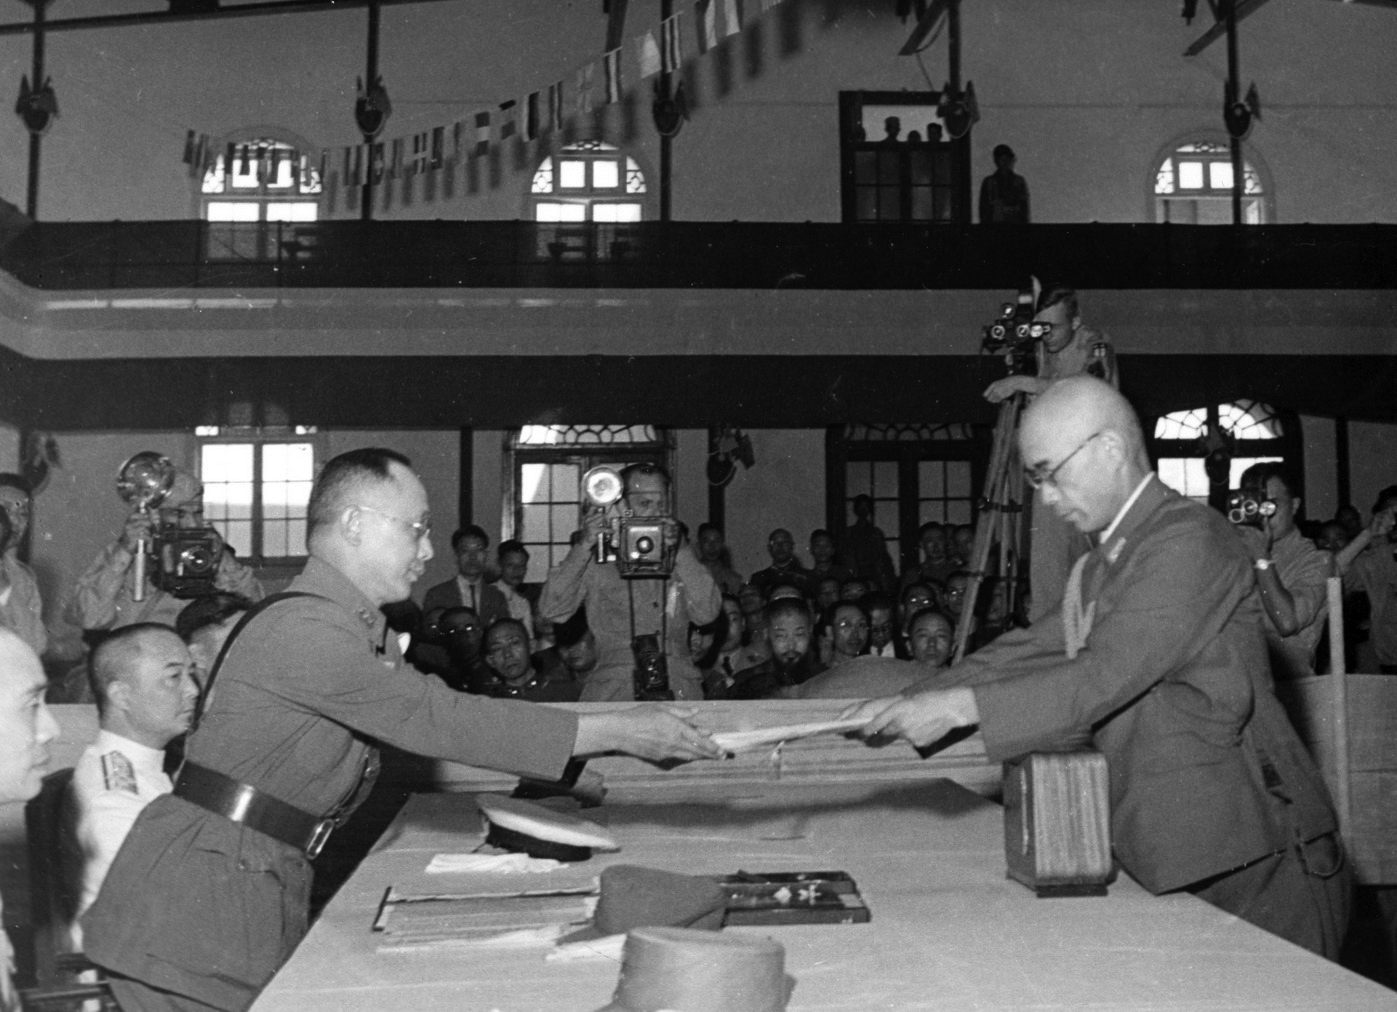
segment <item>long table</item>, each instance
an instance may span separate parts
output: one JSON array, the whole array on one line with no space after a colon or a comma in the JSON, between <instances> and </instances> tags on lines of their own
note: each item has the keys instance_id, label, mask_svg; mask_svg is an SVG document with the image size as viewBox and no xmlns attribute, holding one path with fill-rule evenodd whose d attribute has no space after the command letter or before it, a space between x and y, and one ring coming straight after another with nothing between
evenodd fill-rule
<instances>
[{"instance_id":1,"label":"long table","mask_svg":"<svg viewBox=\"0 0 1397 1012\"><path fill-rule=\"evenodd\" d=\"M377 846L327 907L301 946L254 1006L256 1012L318 1012L392 1009L519 1012L598 1009L610 999L619 969L613 961L545 962L545 948L486 949L442 943L389 951L369 928L387 887L409 894L466 893L585 884L611 863L632 863L697 874L791 870L845 870L854 877L873 914L870 923L724 929L772 936L785 945L788 971L797 979L790 1010L938 1009L961 1010L1251 1010L1397 1010L1396 994L1188 896L1153 897L1123 875L1105 897L1040 899L1005 875L1002 808L949 781L837 783L719 782L667 786L657 777L655 784L618 791L590 814L610 827L623 849L551 873L523 876L425 873L434 854L469 852L483 837L472 794L424 794L412 798Z\"/></svg>"}]
</instances>

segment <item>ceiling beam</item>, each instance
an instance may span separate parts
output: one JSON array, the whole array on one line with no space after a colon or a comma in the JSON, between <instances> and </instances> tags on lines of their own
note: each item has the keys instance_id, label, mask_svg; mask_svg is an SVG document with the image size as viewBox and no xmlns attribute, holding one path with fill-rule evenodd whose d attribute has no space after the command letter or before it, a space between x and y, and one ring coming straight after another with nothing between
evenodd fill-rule
<instances>
[{"instance_id":1,"label":"ceiling beam","mask_svg":"<svg viewBox=\"0 0 1397 1012\"><path fill-rule=\"evenodd\" d=\"M1227 22L1225 18L1218 21L1211 27L1197 40L1186 49L1184 55L1191 57L1197 55L1213 42L1227 33ZM1237 0L1236 7L1236 21L1239 23L1267 3L1270 0Z\"/></svg>"},{"instance_id":2,"label":"ceiling beam","mask_svg":"<svg viewBox=\"0 0 1397 1012\"><path fill-rule=\"evenodd\" d=\"M346 10L368 7L370 0L264 0L264 2L249 3L202 12L175 13L168 11L104 15L44 21L45 33L86 29L160 25L194 21L298 13L314 13ZM36 30L33 22L0 24L0 36L26 34ZM414 3L439 2L439 0L376 0L383 7Z\"/></svg>"}]
</instances>

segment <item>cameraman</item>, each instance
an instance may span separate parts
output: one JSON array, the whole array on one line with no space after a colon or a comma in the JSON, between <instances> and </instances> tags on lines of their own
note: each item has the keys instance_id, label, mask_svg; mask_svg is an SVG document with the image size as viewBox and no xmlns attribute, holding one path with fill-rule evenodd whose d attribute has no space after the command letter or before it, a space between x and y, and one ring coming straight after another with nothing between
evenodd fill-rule
<instances>
[{"instance_id":1,"label":"cameraman","mask_svg":"<svg viewBox=\"0 0 1397 1012\"><path fill-rule=\"evenodd\" d=\"M623 578L614 563L598 563L595 556L598 535L608 531L611 522L602 508L590 512L585 519L583 537L550 573L538 601L542 618L562 623L584 604L597 647L598 663L585 680L581 695L582 701L634 700L634 673L637 662L633 644L638 636L660 634L670 688L677 700L702 700L701 675L689 658L689 623L704 625L716 619L721 607L721 595L711 573L680 538L677 522L668 514L670 478L662 468L652 464L635 464L621 470L625 506L635 518L664 518L666 550L674 553L673 573L663 578Z\"/></svg>"},{"instance_id":2,"label":"cameraman","mask_svg":"<svg viewBox=\"0 0 1397 1012\"><path fill-rule=\"evenodd\" d=\"M1367 596L1370 606L1370 634L1379 673L1397 675L1397 485L1389 485L1379 492L1370 525L1359 533L1352 542L1335 556L1337 566L1344 579L1344 588L1347 593L1363 592Z\"/></svg>"},{"instance_id":3,"label":"cameraman","mask_svg":"<svg viewBox=\"0 0 1397 1012\"><path fill-rule=\"evenodd\" d=\"M121 537L104 548L78 581L70 610L74 621L86 633L104 632L141 622L153 622L171 626L188 601L159 589L154 581L158 564L152 557L146 560L144 599L137 602L134 564L139 544L144 544L148 552L154 537L157 519L163 524L191 530L204 528L201 482L184 471L177 471L173 486L160 508L153 511L134 510L127 519ZM265 595L252 570L238 562L226 545L215 575L214 590L239 595L255 603Z\"/></svg>"},{"instance_id":4,"label":"cameraman","mask_svg":"<svg viewBox=\"0 0 1397 1012\"><path fill-rule=\"evenodd\" d=\"M1018 393L1025 393L1030 401L1045 392L1055 381L1083 374L1093 375L1120 389L1114 348L1108 336L1082 324L1076 290L1062 285L1050 285L1040 292L1032 322L1049 324L1050 330L1035 346L1036 376L1012 375L993 382L983 393L988 401L997 404ZM1030 534L1030 564L1031 622L1056 609L1065 589L1069 572L1077 557L1088 549L1091 544L1044 503L1040 492L1034 495Z\"/></svg>"},{"instance_id":5,"label":"cameraman","mask_svg":"<svg viewBox=\"0 0 1397 1012\"><path fill-rule=\"evenodd\" d=\"M1259 517L1259 526L1239 526L1238 530L1254 560L1255 583L1266 617L1266 629L1273 674L1278 681L1314 675L1315 647L1324 630L1327 611L1327 579L1331 567L1330 558L1300 534L1295 518L1302 504L1293 475L1280 462L1257 463L1243 472L1240 481L1240 492L1260 502L1270 501L1276 507L1272 515Z\"/></svg>"}]
</instances>

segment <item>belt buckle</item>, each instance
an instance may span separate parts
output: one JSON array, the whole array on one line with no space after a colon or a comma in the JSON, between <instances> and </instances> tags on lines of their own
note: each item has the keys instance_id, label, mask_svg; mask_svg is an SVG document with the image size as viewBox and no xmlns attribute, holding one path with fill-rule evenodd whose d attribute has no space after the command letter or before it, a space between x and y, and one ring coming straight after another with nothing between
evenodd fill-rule
<instances>
[{"instance_id":1,"label":"belt buckle","mask_svg":"<svg viewBox=\"0 0 1397 1012\"><path fill-rule=\"evenodd\" d=\"M304 853L308 859L313 860L320 854L335 827L335 823L333 819L326 818L319 821L315 824L310 837L304 848Z\"/></svg>"}]
</instances>

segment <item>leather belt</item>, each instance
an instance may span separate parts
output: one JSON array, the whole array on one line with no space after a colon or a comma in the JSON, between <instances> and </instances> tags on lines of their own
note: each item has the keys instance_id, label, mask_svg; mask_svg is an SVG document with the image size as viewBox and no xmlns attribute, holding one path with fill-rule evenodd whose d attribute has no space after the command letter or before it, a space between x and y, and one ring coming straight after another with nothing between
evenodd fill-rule
<instances>
[{"instance_id":1,"label":"leather belt","mask_svg":"<svg viewBox=\"0 0 1397 1012\"><path fill-rule=\"evenodd\" d=\"M314 859L321 851L336 825L334 818L318 818L294 806L218 772L190 762L184 762L172 794L195 805L304 852L307 858Z\"/></svg>"}]
</instances>

